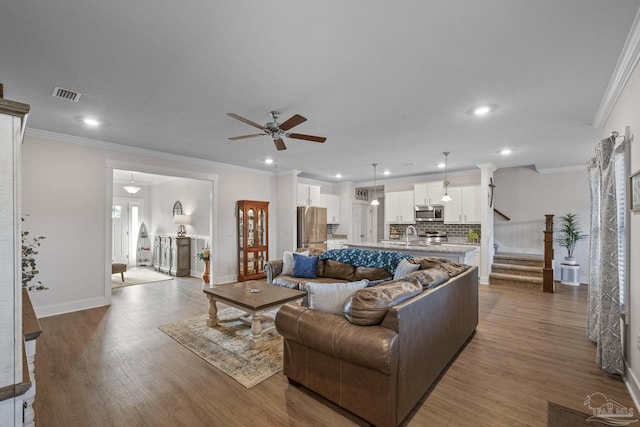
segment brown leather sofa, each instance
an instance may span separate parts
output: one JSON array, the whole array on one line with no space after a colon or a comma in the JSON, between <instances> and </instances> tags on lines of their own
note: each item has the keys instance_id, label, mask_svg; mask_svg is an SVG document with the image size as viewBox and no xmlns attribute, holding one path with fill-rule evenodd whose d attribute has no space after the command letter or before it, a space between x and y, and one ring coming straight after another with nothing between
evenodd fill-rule
<instances>
[{"instance_id":1,"label":"brown leather sofa","mask_svg":"<svg viewBox=\"0 0 640 427\"><path fill-rule=\"evenodd\" d=\"M439 285L387 309L380 324L364 326L352 323L345 317L314 310L295 303L286 304L278 311L275 321L277 330L284 338L284 372L290 382L307 388L376 426L396 426L404 421L451 360L473 334L478 322L478 269L473 267Z\"/></svg>"}]
</instances>

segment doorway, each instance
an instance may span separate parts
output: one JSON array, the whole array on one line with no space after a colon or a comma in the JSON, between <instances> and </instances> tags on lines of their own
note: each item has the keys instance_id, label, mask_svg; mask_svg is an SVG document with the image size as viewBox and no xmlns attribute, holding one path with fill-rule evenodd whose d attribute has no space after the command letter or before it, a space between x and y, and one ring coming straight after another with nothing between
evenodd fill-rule
<instances>
[{"instance_id":1,"label":"doorway","mask_svg":"<svg viewBox=\"0 0 640 427\"><path fill-rule=\"evenodd\" d=\"M377 218L376 213L371 205L364 203L352 202L351 209L351 224L349 241L354 243L371 242L375 242L377 239L377 231L373 226L376 222Z\"/></svg>"},{"instance_id":2,"label":"doorway","mask_svg":"<svg viewBox=\"0 0 640 427\"><path fill-rule=\"evenodd\" d=\"M116 263L123 263L132 266L136 266L136 258L138 235L141 223L144 216L144 200L138 199L114 198L112 208L112 261Z\"/></svg>"}]
</instances>

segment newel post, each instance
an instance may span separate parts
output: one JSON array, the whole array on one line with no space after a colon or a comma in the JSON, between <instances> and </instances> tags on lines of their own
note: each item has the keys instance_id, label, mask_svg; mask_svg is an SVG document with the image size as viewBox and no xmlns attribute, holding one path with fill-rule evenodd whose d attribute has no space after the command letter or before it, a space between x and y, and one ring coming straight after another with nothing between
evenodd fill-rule
<instances>
[{"instance_id":1,"label":"newel post","mask_svg":"<svg viewBox=\"0 0 640 427\"><path fill-rule=\"evenodd\" d=\"M543 280L543 292L554 293L554 288L553 259L554 258L553 247L553 214L546 214L546 227L544 233L544 257Z\"/></svg>"}]
</instances>

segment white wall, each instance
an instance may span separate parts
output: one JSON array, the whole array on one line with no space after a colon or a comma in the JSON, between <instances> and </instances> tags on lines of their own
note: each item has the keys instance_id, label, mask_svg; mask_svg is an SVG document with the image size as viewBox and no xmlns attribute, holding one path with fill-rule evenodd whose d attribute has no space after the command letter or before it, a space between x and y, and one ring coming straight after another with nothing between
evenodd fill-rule
<instances>
[{"instance_id":1,"label":"white wall","mask_svg":"<svg viewBox=\"0 0 640 427\"><path fill-rule=\"evenodd\" d=\"M640 263L637 256L640 252L640 214L630 212L630 252L629 256L630 264L630 300L629 304L630 316L630 324L625 331L625 357L627 368L626 375L630 389L637 405L640 398L640 392L637 388L640 384L640 352L636 345L637 337L640 333ZM640 169L640 142L632 136L640 129L640 84L640 71L637 66L626 85L603 129L602 138L608 137L612 131L617 131L624 136L625 126L630 126L632 138L631 147L631 174Z\"/></svg>"},{"instance_id":2,"label":"white wall","mask_svg":"<svg viewBox=\"0 0 640 427\"><path fill-rule=\"evenodd\" d=\"M494 174L495 191L494 196L494 207L510 217L510 221L505 220L496 214L494 218L494 241L499 244L499 251L539 254L543 254L544 244L545 214L554 214L554 239L559 238L558 230L561 224L560 217L568 213L576 213L584 234L589 234L590 222L590 192L586 164L584 170L541 174L532 167L519 167L498 169ZM588 238L577 243L574 255L580 267L580 283L588 283L589 255L589 242ZM566 255L566 250L555 241L554 246L556 264L554 268L555 277L559 280L560 264Z\"/></svg>"},{"instance_id":3,"label":"white wall","mask_svg":"<svg viewBox=\"0 0 640 427\"><path fill-rule=\"evenodd\" d=\"M215 219L213 233L216 244L213 277L214 283L235 280L237 273L235 204L238 199L273 200L273 175L269 173L143 150L132 150L95 141L41 132L28 132L23 145L22 167L23 179L22 203L24 212L31 214L26 224L27 229L35 235L43 235L47 237L38 256L39 278L50 290L32 294L32 300L39 317L109 304L111 296L107 280L110 284L110 267L105 260L110 260L110 241L110 202L112 194L112 176L106 164L115 162L127 166L145 165L155 169L147 172L169 175L183 171L187 177L195 174L218 176L216 202L212 208ZM165 208L171 212L172 205ZM168 231L175 232L174 226Z\"/></svg>"},{"instance_id":4,"label":"white wall","mask_svg":"<svg viewBox=\"0 0 640 427\"><path fill-rule=\"evenodd\" d=\"M199 235L208 237L211 233L210 225L211 211L211 204L210 195L211 187L210 182L184 178L180 178L151 186L150 191L150 198L149 209L150 217L149 232L154 235L163 234L175 235L179 226L173 223L173 206L176 201L180 201L184 214L190 215L190 224L185 226L188 236Z\"/></svg>"}]
</instances>

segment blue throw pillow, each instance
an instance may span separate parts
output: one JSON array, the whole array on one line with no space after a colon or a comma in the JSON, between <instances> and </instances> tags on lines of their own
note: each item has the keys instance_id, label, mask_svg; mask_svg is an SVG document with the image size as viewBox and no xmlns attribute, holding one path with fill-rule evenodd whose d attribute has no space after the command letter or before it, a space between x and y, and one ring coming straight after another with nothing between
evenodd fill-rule
<instances>
[{"instance_id":1,"label":"blue throw pillow","mask_svg":"<svg viewBox=\"0 0 640 427\"><path fill-rule=\"evenodd\" d=\"M301 278L316 278L316 272L317 264L319 257L317 256L303 256L293 252L293 268L292 277Z\"/></svg>"}]
</instances>

